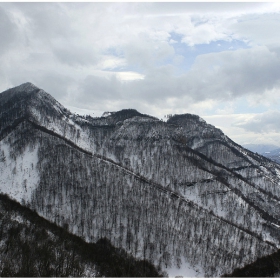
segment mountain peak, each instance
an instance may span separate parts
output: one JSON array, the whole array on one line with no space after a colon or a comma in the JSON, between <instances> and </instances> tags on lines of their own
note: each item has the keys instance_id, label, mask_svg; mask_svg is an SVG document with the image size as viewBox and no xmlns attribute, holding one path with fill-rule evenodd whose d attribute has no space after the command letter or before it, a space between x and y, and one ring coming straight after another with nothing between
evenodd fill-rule
<instances>
[{"instance_id":1,"label":"mountain peak","mask_svg":"<svg viewBox=\"0 0 280 280\"><path fill-rule=\"evenodd\" d=\"M127 118L131 118L137 116L141 116L143 115L136 110L134 109L121 109L123 110L112 112L110 112L112 117L118 118L122 118L126 119Z\"/></svg>"},{"instance_id":2,"label":"mountain peak","mask_svg":"<svg viewBox=\"0 0 280 280\"><path fill-rule=\"evenodd\" d=\"M31 82L28 82L24 83L18 86L13 88L14 90L18 92L22 91L26 92L30 92L35 90L39 90L39 88L32 83Z\"/></svg>"},{"instance_id":3,"label":"mountain peak","mask_svg":"<svg viewBox=\"0 0 280 280\"><path fill-rule=\"evenodd\" d=\"M207 123L202 118L197 115L193 114L187 113L185 114L176 114L170 117L167 121L167 123L174 123L178 124L179 123L187 121L185 120L190 120L197 121L203 123Z\"/></svg>"},{"instance_id":4,"label":"mountain peak","mask_svg":"<svg viewBox=\"0 0 280 280\"><path fill-rule=\"evenodd\" d=\"M23 100L27 98L27 96L32 96L42 90L33 84L29 82L27 82L12 88L10 88L0 94L0 102L2 105L9 101L13 100L12 102L18 102L14 100L12 99L17 98L23 99Z\"/></svg>"},{"instance_id":5,"label":"mountain peak","mask_svg":"<svg viewBox=\"0 0 280 280\"><path fill-rule=\"evenodd\" d=\"M116 123L120 121L123 121L127 119L131 119L134 117L144 117L153 119L157 119L157 118L144 114L143 114L139 112L135 109L121 109L123 110L112 112L105 112L103 115L103 117L107 117L111 122L115 124Z\"/></svg>"}]
</instances>

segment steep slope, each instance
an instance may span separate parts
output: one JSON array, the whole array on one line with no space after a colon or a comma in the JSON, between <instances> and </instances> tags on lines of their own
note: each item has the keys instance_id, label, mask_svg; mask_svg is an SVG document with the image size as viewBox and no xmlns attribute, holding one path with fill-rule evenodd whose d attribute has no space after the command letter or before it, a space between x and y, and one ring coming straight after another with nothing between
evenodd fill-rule
<instances>
[{"instance_id":1,"label":"steep slope","mask_svg":"<svg viewBox=\"0 0 280 280\"><path fill-rule=\"evenodd\" d=\"M174 116L165 122L131 109L113 112L102 118L83 117L72 114L49 95L31 84L25 84L16 88L8 90L0 95L1 132L0 137L0 157L1 191L8 194L19 201L35 210L44 217L62 226L67 223L71 232L91 242L95 242L101 237L106 237L116 246L123 248L137 257L151 260L154 264L167 269L172 276L183 274L187 276L215 276L232 272L234 268L240 267L276 250L279 245L279 203L280 199L279 180L279 166L265 158L244 149L232 141L219 130L207 123L197 116L188 114Z\"/></svg>"},{"instance_id":2,"label":"steep slope","mask_svg":"<svg viewBox=\"0 0 280 280\"><path fill-rule=\"evenodd\" d=\"M161 276L152 265L147 262L137 261L123 251L115 248L106 239L100 239L96 244L92 243L87 243L81 239L71 234L64 228L60 228L37 215L36 213L14 201L10 199L5 195L0 195L0 235L1 239L0 248L0 277L105 277L157 277Z\"/></svg>"},{"instance_id":3,"label":"steep slope","mask_svg":"<svg viewBox=\"0 0 280 280\"><path fill-rule=\"evenodd\" d=\"M261 234L265 240L268 231L263 231L263 225L269 216L270 221L278 224L279 214L279 166L242 148L233 142L219 130L207 124L197 116L187 114L173 117L166 123L160 121L137 117L125 120L120 128L116 129L113 133L102 142L102 146L98 152L146 178L160 184L193 201L209 211L213 211L217 215L223 217L234 223ZM276 235L275 242L279 239Z\"/></svg>"},{"instance_id":4,"label":"steep slope","mask_svg":"<svg viewBox=\"0 0 280 280\"><path fill-rule=\"evenodd\" d=\"M148 259L161 267L178 266L187 262L190 266L199 268L200 275L215 275L228 271L228 267L238 267L244 262L251 262L255 257L273 252L273 246L262 241L260 237L235 226L205 211L200 207L157 184L154 184L111 162L85 153L71 147L61 139L39 130L33 130L31 125L26 124L24 129L20 126L9 135L6 140L10 145L9 150L17 156L16 162L21 157L20 148L32 150L31 138L35 143L41 142L38 154L37 168L40 172L40 180L30 199L22 202L38 212L43 216L61 226L68 224L70 231L79 236L83 236L88 241L93 242L103 237L109 238L115 246L125 248L137 257ZM14 140L24 135L26 146ZM208 261L210 252L213 258Z\"/></svg>"}]
</instances>

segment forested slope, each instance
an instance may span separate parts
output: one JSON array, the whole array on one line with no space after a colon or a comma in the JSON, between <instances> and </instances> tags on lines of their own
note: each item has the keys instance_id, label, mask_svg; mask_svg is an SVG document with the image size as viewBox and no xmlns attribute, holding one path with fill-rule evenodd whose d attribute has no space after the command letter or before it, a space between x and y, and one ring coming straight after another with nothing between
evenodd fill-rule
<instances>
[{"instance_id":1,"label":"forested slope","mask_svg":"<svg viewBox=\"0 0 280 280\"><path fill-rule=\"evenodd\" d=\"M185 276L217 276L231 272L236 268L253 262L258 258L275 252L279 246L280 204L280 170L279 165L247 150L232 141L220 131L197 116L189 114L172 116L165 122L131 109L113 112L102 118L84 117L72 114L48 94L28 83L0 94L0 153L1 191L9 195L50 221L68 228L70 232L90 242L96 242L101 238L107 238L114 246L122 248L137 258L149 260L157 267L180 274L188 266Z\"/></svg>"},{"instance_id":2,"label":"forested slope","mask_svg":"<svg viewBox=\"0 0 280 280\"><path fill-rule=\"evenodd\" d=\"M33 211L12 200L5 195L0 195L0 237L1 241L0 246L0 276L5 277L111 277L163 277L151 264L146 261L137 261L123 250L113 247L107 239L101 239L96 243L87 243L80 238L68 232L67 227L61 228L39 216Z\"/></svg>"}]
</instances>

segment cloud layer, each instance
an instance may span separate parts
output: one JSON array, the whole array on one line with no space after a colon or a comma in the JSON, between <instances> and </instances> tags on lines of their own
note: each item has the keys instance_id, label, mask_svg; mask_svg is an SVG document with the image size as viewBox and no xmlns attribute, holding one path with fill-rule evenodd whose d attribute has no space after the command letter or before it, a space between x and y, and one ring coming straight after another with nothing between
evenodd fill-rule
<instances>
[{"instance_id":1,"label":"cloud layer","mask_svg":"<svg viewBox=\"0 0 280 280\"><path fill-rule=\"evenodd\" d=\"M280 115L280 111L267 111L269 112L262 113L255 115L252 116L247 119L243 119L242 121L238 121L234 123L234 126L246 129L248 131L254 132L257 133L280 133L280 121L279 123Z\"/></svg>"}]
</instances>

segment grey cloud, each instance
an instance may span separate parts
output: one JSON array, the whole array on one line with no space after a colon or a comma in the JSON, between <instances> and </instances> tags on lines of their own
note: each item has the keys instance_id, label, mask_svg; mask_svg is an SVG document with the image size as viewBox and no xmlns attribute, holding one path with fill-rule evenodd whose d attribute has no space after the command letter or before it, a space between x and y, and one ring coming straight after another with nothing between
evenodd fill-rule
<instances>
[{"instance_id":1,"label":"grey cloud","mask_svg":"<svg viewBox=\"0 0 280 280\"><path fill-rule=\"evenodd\" d=\"M215 13L242 12L258 8L260 9L266 5L265 3L233 2L235 3L225 2L175 2L177 3L170 2L166 2L162 3L143 3L137 7L139 12L154 14L172 13L176 14L179 13L183 14L188 13Z\"/></svg>"},{"instance_id":2,"label":"grey cloud","mask_svg":"<svg viewBox=\"0 0 280 280\"><path fill-rule=\"evenodd\" d=\"M108 79L108 78L94 76L90 75L92 76L87 76L87 77L83 82L82 81L80 94L77 96L77 100L79 100L79 102L92 102L96 102L100 100L104 101L109 100L117 100L121 98L122 96L122 85L120 81L114 76Z\"/></svg>"},{"instance_id":3,"label":"grey cloud","mask_svg":"<svg viewBox=\"0 0 280 280\"><path fill-rule=\"evenodd\" d=\"M239 50L232 52L224 52L213 54L201 55L196 61L189 73L188 73L181 78L181 83L185 88L186 92L194 97L195 100L211 99L216 100L228 100L247 95L262 94L267 90L280 86L280 60L275 54L264 47L258 47L258 48L243 50Z\"/></svg>"},{"instance_id":4,"label":"grey cloud","mask_svg":"<svg viewBox=\"0 0 280 280\"><path fill-rule=\"evenodd\" d=\"M98 14L98 9L103 7L103 11L105 6L98 3L91 5L88 3L38 3L17 3L13 4L12 9L20 12L25 19L26 23L24 32L27 39L30 55L31 57L33 53L44 52L53 53L54 57L58 59L60 63L66 64L69 66L86 66L96 64L99 58L95 46L89 39L95 32L89 24L87 20L83 20L83 13L88 11L88 9L93 10L93 14L91 19L96 17L94 13Z\"/></svg>"},{"instance_id":5,"label":"grey cloud","mask_svg":"<svg viewBox=\"0 0 280 280\"><path fill-rule=\"evenodd\" d=\"M244 96L264 95L265 91L274 88L280 87L280 62L275 53L265 48L258 48L254 49L242 50L232 52L226 52L201 56L195 63L192 69L184 75L180 76L175 76L176 68L172 66L166 66L154 68L146 72L145 79L121 82L116 78L107 79L91 76L86 79L80 87L82 95L81 101L87 103L91 100L93 102L105 103L109 100L124 104L127 100L132 103L136 102L143 104L154 104L154 106L177 107L181 108L204 101L211 100L218 102L232 100Z\"/></svg>"},{"instance_id":6,"label":"grey cloud","mask_svg":"<svg viewBox=\"0 0 280 280\"><path fill-rule=\"evenodd\" d=\"M280 41L279 37L276 33L280 28L280 17L279 13L272 13L266 14L255 16L257 15L248 15L240 17L235 23L230 26L231 30L236 33L237 38L249 41L250 44L255 46L261 44L267 45L269 46L279 45Z\"/></svg>"},{"instance_id":7,"label":"grey cloud","mask_svg":"<svg viewBox=\"0 0 280 280\"><path fill-rule=\"evenodd\" d=\"M137 80L121 83L114 75L110 78L92 76L88 76L80 85L78 89L78 94L72 96L73 103L82 108L86 108L95 110L110 111L114 111L126 108L133 108L138 110L143 113L152 114L151 106L159 106L165 102L161 95L162 94L161 90L167 90L164 85L154 84L152 87L153 81L151 80Z\"/></svg>"},{"instance_id":8,"label":"grey cloud","mask_svg":"<svg viewBox=\"0 0 280 280\"><path fill-rule=\"evenodd\" d=\"M76 81L72 78L66 75L60 74L59 72L51 70L42 70L35 73L33 69L18 68L16 74L18 75L7 75L10 83L10 87L14 87L26 82L30 82L49 93L55 98L61 102L67 99L67 96L71 88L75 86ZM9 70L8 74L12 71L13 70Z\"/></svg>"},{"instance_id":9,"label":"grey cloud","mask_svg":"<svg viewBox=\"0 0 280 280\"><path fill-rule=\"evenodd\" d=\"M93 108L101 110L116 110L124 108L134 108L147 112L146 107L152 104L155 106L159 106L164 103L166 98L176 92L176 84L174 79L169 75L172 70L167 67L163 67L163 69L158 69L158 71L152 71L142 80L137 80L122 82L113 75L109 78L93 76L89 76L82 82L81 82L77 93L74 98L76 103L81 107Z\"/></svg>"},{"instance_id":10,"label":"grey cloud","mask_svg":"<svg viewBox=\"0 0 280 280\"><path fill-rule=\"evenodd\" d=\"M147 35L145 34L139 34L138 36L132 39L129 43L124 46L124 56L129 64L140 66L141 68L146 70L154 67L155 63L170 57L173 57L175 53L174 48L166 42L155 41Z\"/></svg>"},{"instance_id":11,"label":"grey cloud","mask_svg":"<svg viewBox=\"0 0 280 280\"><path fill-rule=\"evenodd\" d=\"M34 79L34 84L40 88L41 88L52 95L52 96L60 101L64 100L67 98L67 94L75 83L75 80L72 79L68 76L55 72L46 71L41 73L37 76Z\"/></svg>"},{"instance_id":12,"label":"grey cloud","mask_svg":"<svg viewBox=\"0 0 280 280\"><path fill-rule=\"evenodd\" d=\"M12 45L15 42L17 34L17 28L16 24L12 22L10 18L7 14L4 9L0 7L0 33L1 37L0 44L0 55L3 55Z\"/></svg>"},{"instance_id":13,"label":"grey cloud","mask_svg":"<svg viewBox=\"0 0 280 280\"><path fill-rule=\"evenodd\" d=\"M279 123L280 115L280 111L269 111L264 113L258 114L251 118L240 122L233 123L232 125L236 127L244 128L245 130L257 133L267 133L280 132L280 121Z\"/></svg>"},{"instance_id":14,"label":"grey cloud","mask_svg":"<svg viewBox=\"0 0 280 280\"><path fill-rule=\"evenodd\" d=\"M63 38L70 37L77 34L71 27L71 19L67 13L67 9L62 4L58 3L38 3L34 2L32 3L16 3L15 6L17 8L21 11L28 20L29 25L28 27L32 33L32 39L38 39L43 40L48 43L50 39L59 38Z\"/></svg>"},{"instance_id":15,"label":"grey cloud","mask_svg":"<svg viewBox=\"0 0 280 280\"><path fill-rule=\"evenodd\" d=\"M93 50L89 48L85 48L82 46L72 46L67 45L63 47L54 48L53 51L54 55L57 57L59 61L70 66L86 66L96 64L98 61L98 56Z\"/></svg>"},{"instance_id":16,"label":"grey cloud","mask_svg":"<svg viewBox=\"0 0 280 280\"><path fill-rule=\"evenodd\" d=\"M205 100L228 101L242 96L251 95L263 95L266 91L280 86L280 60L274 52L270 52L267 48L260 48L240 50L233 52L225 52L200 56L194 64L191 70L182 76L175 76L172 67L167 67L157 68L147 74L144 80L134 81L127 85L127 88L133 88L136 95L153 100L172 97L180 99L186 96L188 101L195 103Z\"/></svg>"},{"instance_id":17,"label":"grey cloud","mask_svg":"<svg viewBox=\"0 0 280 280\"><path fill-rule=\"evenodd\" d=\"M155 67L146 71L145 79L122 82L115 77L107 78L90 75L84 80L82 76L76 77L76 70L67 71L70 74L60 74L63 68L52 70L52 66L42 66L38 72L39 63L33 70L33 67L19 66L13 80L18 80L13 83L15 86L21 82L30 81L43 88L50 93L63 98L63 94L69 94L69 98L82 107L96 106L98 102L100 111L109 104L117 104L121 108L133 104L147 106L151 104L156 107L181 108L207 100L222 101L234 100L236 98L248 95L263 95L265 90L278 87L280 78L279 59L275 53L263 48L204 55L197 60L191 70L182 76L175 76L176 68L172 66ZM75 83L75 92L69 92L69 85L74 86ZM10 77L12 77L13 69L9 69Z\"/></svg>"},{"instance_id":18,"label":"grey cloud","mask_svg":"<svg viewBox=\"0 0 280 280\"><path fill-rule=\"evenodd\" d=\"M173 96L179 96L180 92L177 91L178 85L178 79L174 75L173 66L164 66L154 69L153 69L148 72L143 80L135 80L130 82L125 85L126 96L132 98L137 98L135 99L151 102L155 102L162 99Z\"/></svg>"}]
</instances>

